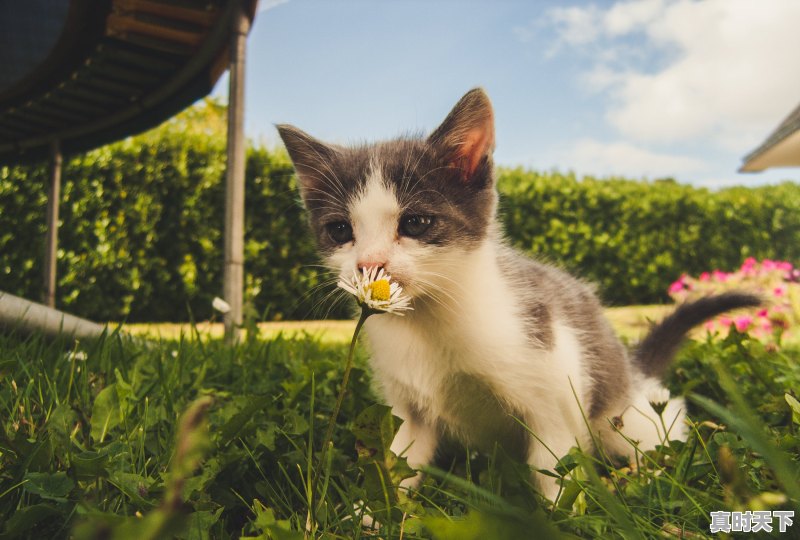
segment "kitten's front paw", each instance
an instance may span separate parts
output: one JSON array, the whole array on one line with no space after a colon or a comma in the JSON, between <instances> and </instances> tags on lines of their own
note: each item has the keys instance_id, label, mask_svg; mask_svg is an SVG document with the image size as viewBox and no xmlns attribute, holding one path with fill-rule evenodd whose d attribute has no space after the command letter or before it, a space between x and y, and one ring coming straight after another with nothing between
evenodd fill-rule
<instances>
[{"instance_id":1,"label":"kitten's front paw","mask_svg":"<svg viewBox=\"0 0 800 540\"><path fill-rule=\"evenodd\" d=\"M353 509L355 510L356 514L361 516L361 524L364 529L379 530L381 527L380 523L373 517L372 512L363 501L354 502Z\"/></svg>"}]
</instances>

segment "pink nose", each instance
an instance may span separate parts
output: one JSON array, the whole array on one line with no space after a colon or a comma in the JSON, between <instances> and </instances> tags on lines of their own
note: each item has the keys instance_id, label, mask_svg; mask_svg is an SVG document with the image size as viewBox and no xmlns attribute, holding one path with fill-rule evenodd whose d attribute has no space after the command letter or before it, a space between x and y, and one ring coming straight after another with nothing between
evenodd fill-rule
<instances>
[{"instance_id":1,"label":"pink nose","mask_svg":"<svg viewBox=\"0 0 800 540\"><path fill-rule=\"evenodd\" d=\"M385 267L385 261L373 260L367 260L363 261L359 261L357 264L358 270L362 271L365 269L369 270L375 268L380 269Z\"/></svg>"}]
</instances>

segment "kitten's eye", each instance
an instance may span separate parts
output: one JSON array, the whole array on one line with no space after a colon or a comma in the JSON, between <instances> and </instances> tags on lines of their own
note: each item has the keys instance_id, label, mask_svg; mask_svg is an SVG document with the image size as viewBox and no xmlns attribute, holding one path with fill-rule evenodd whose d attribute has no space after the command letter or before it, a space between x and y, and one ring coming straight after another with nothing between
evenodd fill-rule
<instances>
[{"instance_id":1,"label":"kitten's eye","mask_svg":"<svg viewBox=\"0 0 800 540\"><path fill-rule=\"evenodd\" d=\"M433 223L434 219L432 216L407 215L400 218L399 231L402 235L410 237L418 237L425 233Z\"/></svg>"},{"instance_id":2,"label":"kitten's eye","mask_svg":"<svg viewBox=\"0 0 800 540\"><path fill-rule=\"evenodd\" d=\"M353 232L350 224L341 220L340 222L333 222L324 226L328 234L333 241L339 244L343 244L353 240Z\"/></svg>"}]
</instances>

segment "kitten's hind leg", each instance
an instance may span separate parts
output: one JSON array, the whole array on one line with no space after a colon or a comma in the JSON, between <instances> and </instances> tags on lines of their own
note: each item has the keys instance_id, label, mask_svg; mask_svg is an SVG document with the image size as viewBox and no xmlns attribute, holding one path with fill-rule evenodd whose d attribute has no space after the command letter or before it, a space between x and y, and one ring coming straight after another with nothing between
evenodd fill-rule
<instances>
[{"instance_id":1,"label":"kitten's hind leg","mask_svg":"<svg viewBox=\"0 0 800 540\"><path fill-rule=\"evenodd\" d=\"M645 378L638 382L627 407L622 411L611 411L615 414L601 415L595 430L600 434L606 451L611 455L624 456L632 460L637 450L641 452L654 449L659 445L666 444L668 440L687 440L688 430L685 420L686 405L683 397L671 397L660 381L652 378ZM607 419L616 415L616 426L613 430Z\"/></svg>"},{"instance_id":2,"label":"kitten's hind leg","mask_svg":"<svg viewBox=\"0 0 800 540\"><path fill-rule=\"evenodd\" d=\"M543 437L535 436L531 437L530 449L528 453L528 464L534 469L533 474L534 481L542 495L555 504L561 490L561 486L556 478L537 472L541 470L553 471L559 463L560 459L566 455L572 447L578 445L574 435L565 430L548 434Z\"/></svg>"}]
</instances>

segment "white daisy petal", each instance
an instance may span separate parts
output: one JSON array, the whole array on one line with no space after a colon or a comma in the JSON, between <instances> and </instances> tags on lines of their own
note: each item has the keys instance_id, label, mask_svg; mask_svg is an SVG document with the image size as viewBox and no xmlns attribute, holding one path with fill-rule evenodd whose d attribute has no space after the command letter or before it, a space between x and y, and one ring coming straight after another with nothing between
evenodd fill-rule
<instances>
[{"instance_id":1,"label":"white daisy petal","mask_svg":"<svg viewBox=\"0 0 800 540\"><path fill-rule=\"evenodd\" d=\"M413 309L409 298L403 292L402 286L392 280L391 276L382 268L373 267L368 269L364 269L360 272L354 271L353 276L348 280L344 278L340 279L337 285L347 292L354 295L361 306L376 311L403 315L402 311ZM376 299L376 287L380 294Z\"/></svg>"}]
</instances>

